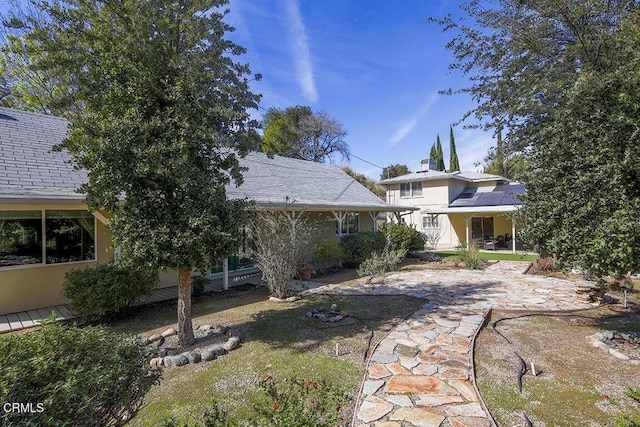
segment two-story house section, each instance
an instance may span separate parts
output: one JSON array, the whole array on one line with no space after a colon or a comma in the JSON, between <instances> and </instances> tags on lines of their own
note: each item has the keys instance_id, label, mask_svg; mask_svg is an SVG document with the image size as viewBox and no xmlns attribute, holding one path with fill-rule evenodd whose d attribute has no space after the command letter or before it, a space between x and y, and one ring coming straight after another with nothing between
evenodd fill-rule
<instances>
[{"instance_id":1,"label":"two-story house section","mask_svg":"<svg viewBox=\"0 0 640 427\"><path fill-rule=\"evenodd\" d=\"M409 174L380 181L386 188L387 203L395 205L404 205L420 208L402 216L401 221L423 231L435 228L441 230L441 237L438 247L453 247L474 242L482 249L508 249L514 251L522 248L516 241L517 225L513 214L523 205L520 195L524 194L524 186L497 175L473 172L442 172L433 169L433 162L422 160L420 170Z\"/></svg>"}]
</instances>

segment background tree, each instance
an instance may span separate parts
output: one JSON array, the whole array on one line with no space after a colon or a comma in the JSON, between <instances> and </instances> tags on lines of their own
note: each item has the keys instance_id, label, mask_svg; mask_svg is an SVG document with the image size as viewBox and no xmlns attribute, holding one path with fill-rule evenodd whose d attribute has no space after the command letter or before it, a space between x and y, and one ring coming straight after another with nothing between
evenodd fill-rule
<instances>
[{"instance_id":1,"label":"background tree","mask_svg":"<svg viewBox=\"0 0 640 427\"><path fill-rule=\"evenodd\" d=\"M38 66L38 62L46 61L46 53L36 40L25 35L37 31L42 32L51 20L49 16L33 2L23 2L10 0L11 10L5 15L0 14L1 23L0 30L0 96L0 105L12 108L62 116L66 116L68 111L77 107L71 97L70 81L65 79L60 73L53 72L48 68Z\"/></svg>"},{"instance_id":2,"label":"background tree","mask_svg":"<svg viewBox=\"0 0 640 427\"><path fill-rule=\"evenodd\" d=\"M458 157L455 145L455 140L452 127L450 124L450 165L449 172L461 171L460 170L460 169Z\"/></svg>"},{"instance_id":3,"label":"background tree","mask_svg":"<svg viewBox=\"0 0 640 427\"><path fill-rule=\"evenodd\" d=\"M180 343L187 346L193 342L191 318L191 269L204 270L236 250L240 237L237 227L244 219L243 201L227 201L224 184L241 181L241 172L236 155L243 155L258 136L247 109L257 107L259 98L248 90L249 66L235 62L232 58L245 50L223 37L231 28L222 21L226 13L219 8L225 3L217 0L179 1L174 2L125 0L114 2L72 0L52 3L34 0L33 4L52 19L44 28L27 29L23 36L29 46L36 46L47 54L34 55L33 66L73 83L68 90L83 109L69 113L71 128L61 146L72 154L76 165L87 170L89 182L81 187L90 210L101 208L114 212L110 225L114 245L122 247L122 260L154 267L179 270L178 303L178 330Z\"/></svg>"},{"instance_id":4,"label":"background tree","mask_svg":"<svg viewBox=\"0 0 640 427\"><path fill-rule=\"evenodd\" d=\"M352 170L347 166L342 166L341 169L357 181L368 189L382 200L386 200L386 191L384 187L373 180L369 178L363 174L360 174Z\"/></svg>"},{"instance_id":5,"label":"background tree","mask_svg":"<svg viewBox=\"0 0 640 427\"><path fill-rule=\"evenodd\" d=\"M436 154L435 169L438 171L445 171L446 167L445 167L443 150L439 134L437 134L436 147Z\"/></svg>"},{"instance_id":6,"label":"background tree","mask_svg":"<svg viewBox=\"0 0 640 427\"><path fill-rule=\"evenodd\" d=\"M491 147L483 160L483 169L484 173L499 175L515 181L525 181L528 171L528 164L523 153L519 153L505 154L504 143L502 137L502 128L498 126L497 133L497 142L495 147Z\"/></svg>"},{"instance_id":7,"label":"background tree","mask_svg":"<svg viewBox=\"0 0 640 427\"><path fill-rule=\"evenodd\" d=\"M411 172L407 165L401 164L394 164L384 167L380 177L381 180L391 178L397 177L411 173Z\"/></svg>"},{"instance_id":8,"label":"background tree","mask_svg":"<svg viewBox=\"0 0 640 427\"><path fill-rule=\"evenodd\" d=\"M629 271L638 271L639 233L640 220L637 205L640 195L638 159L639 88L638 69L640 48L638 2L631 0L607 1L522 1L473 1L463 4L464 17L458 22L449 17L436 21L457 34L448 45L456 58L453 67L470 76L471 86L459 92L470 93L479 105L467 114L486 120L488 126L503 125L510 130L504 154L524 153L531 169L523 211L525 239L544 255L555 255L565 267L577 266L596 275L609 274L620 275Z\"/></svg>"},{"instance_id":9,"label":"background tree","mask_svg":"<svg viewBox=\"0 0 640 427\"><path fill-rule=\"evenodd\" d=\"M339 122L323 111L315 113L307 106L293 106L283 110L271 107L264 116L262 124L264 131L262 139L262 151L271 155L278 155L319 162L333 162L335 156L339 155L345 160L349 161L349 147L345 140L347 133Z\"/></svg>"},{"instance_id":10,"label":"background tree","mask_svg":"<svg viewBox=\"0 0 640 427\"><path fill-rule=\"evenodd\" d=\"M430 148L429 160L433 160L433 161L434 169L438 163L438 155L436 145L436 143L433 143L431 149Z\"/></svg>"}]
</instances>

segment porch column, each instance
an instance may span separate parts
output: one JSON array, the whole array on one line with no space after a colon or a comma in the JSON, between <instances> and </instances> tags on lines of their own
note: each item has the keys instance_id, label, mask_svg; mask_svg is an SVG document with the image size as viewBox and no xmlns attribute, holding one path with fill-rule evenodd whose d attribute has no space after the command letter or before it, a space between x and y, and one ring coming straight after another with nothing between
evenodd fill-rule
<instances>
[{"instance_id":1,"label":"porch column","mask_svg":"<svg viewBox=\"0 0 640 427\"><path fill-rule=\"evenodd\" d=\"M371 217L373 225L373 231L378 231L377 221L376 220L378 212L368 212L370 217Z\"/></svg>"},{"instance_id":2,"label":"porch column","mask_svg":"<svg viewBox=\"0 0 640 427\"><path fill-rule=\"evenodd\" d=\"M346 212L339 211L337 211L332 212L334 216L338 222L338 237L341 238L343 234L341 233L343 232L342 227L342 222L346 216Z\"/></svg>"},{"instance_id":3,"label":"porch column","mask_svg":"<svg viewBox=\"0 0 640 427\"><path fill-rule=\"evenodd\" d=\"M465 220L465 227L466 245L466 249L469 249L470 245L471 236L470 233L470 229L469 224L472 217L463 216Z\"/></svg>"},{"instance_id":4,"label":"porch column","mask_svg":"<svg viewBox=\"0 0 640 427\"><path fill-rule=\"evenodd\" d=\"M223 259L223 287L222 287L225 291L229 289L229 273L228 262L228 258Z\"/></svg>"},{"instance_id":5,"label":"porch column","mask_svg":"<svg viewBox=\"0 0 640 427\"><path fill-rule=\"evenodd\" d=\"M512 252L515 253L516 251L516 231L515 220L512 216L511 218L512 226Z\"/></svg>"}]
</instances>

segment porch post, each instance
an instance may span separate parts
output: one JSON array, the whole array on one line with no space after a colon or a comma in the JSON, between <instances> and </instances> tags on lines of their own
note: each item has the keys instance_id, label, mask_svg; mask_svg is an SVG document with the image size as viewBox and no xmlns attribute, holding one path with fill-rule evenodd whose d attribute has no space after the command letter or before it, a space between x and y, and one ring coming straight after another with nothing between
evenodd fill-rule
<instances>
[{"instance_id":1,"label":"porch post","mask_svg":"<svg viewBox=\"0 0 640 427\"><path fill-rule=\"evenodd\" d=\"M223 259L223 290L225 290L225 291L229 289L229 273L228 258Z\"/></svg>"},{"instance_id":2,"label":"porch post","mask_svg":"<svg viewBox=\"0 0 640 427\"><path fill-rule=\"evenodd\" d=\"M338 237L341 238L343 230L342 229L342 222L346 214L345 212L340 211L334 212L336 211L332 212L334 216L338 222Z\"/></svg>"},{"instance_id":3,"label":"porch post","mask_svg":"<svg viewBox=\"0 0 640 427\"><path fill-rule=\"evenodd\" d=\"M466 248L469 249L470 245L470 241L471 237L470 234L470 230L469 223L471 219L471 217L464 216L465 222L465 226L466 244Z\"/></svg>"},{"instance_id":4,"label":"porch post","mask_svg":"<svg viewBox=\"0 0 640 427\"><path fill-rule=\"evenodd\" d=\"M511 218L512 226L512 252L515 253L516 251L516 231L515 220L512 216Z\"/></svg>"},{"instance_id":5,"label":"porch post","mask_svg":"<svg viewBox=\"0 0 640 427\"><path fill-rule=\"evenodd\" d=\"M373 231L378 231L377 220L376 222L377 214L379 212L368 212L370 217L371 217L373 225Z\"/></svg>"}]
</instances>

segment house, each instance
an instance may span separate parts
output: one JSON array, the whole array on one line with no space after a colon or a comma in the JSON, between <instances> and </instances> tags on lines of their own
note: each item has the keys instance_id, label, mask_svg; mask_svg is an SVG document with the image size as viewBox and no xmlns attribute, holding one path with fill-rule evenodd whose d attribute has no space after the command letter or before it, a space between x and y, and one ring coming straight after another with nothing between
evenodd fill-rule
<instances>
[{"instance_id":1,"label":"house","mask_svg":"<svg viewBox=\"0 0 640 427\"><path fill-rule=\"evenodd\" d=\"M433 161L423 160L419 171L381 181L380 184L386 187L387 203L394 205L403 205L418 208L401 216L401 221L414 226L420 231L433 230L440 230L441 236L439 247L453 247L474 242L482 249L496 249L503 248L515 251L521 248L516 238L518 229L515 213L523 204L521 197L525 190L524 186L497 175L473 172L445 172L433 170Z\"/></svg>"},{"instance_id":2,"label":"house","mask_svg":"<svg viewBox=\"0 0 640 427\"><path fill-rule=\"evenodd\" d=\"M52 147L63 140L69 123L61 118L0 107L0 315L56 305L65 302L60 292L66 271L107 262L115 257L108 227L109 212L89 212L76 188L87 181L87 172L75 169L69 162L70 156L64 152L52 151ZM228 186L228 197L252 199L261 208L302 210L323 221L319 238L337 238L342 235L376 228L375 216L381 212L410 210L414 208L387 204L335 166L275 156L270 158L261 153L252 153L240 161L246 170L242 187ZM177 282L177 272L167 272L161 275L161 286L174 286Z\"/></svg>"}]
</instances>

